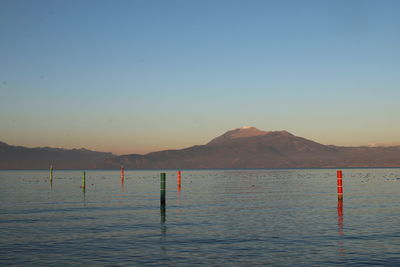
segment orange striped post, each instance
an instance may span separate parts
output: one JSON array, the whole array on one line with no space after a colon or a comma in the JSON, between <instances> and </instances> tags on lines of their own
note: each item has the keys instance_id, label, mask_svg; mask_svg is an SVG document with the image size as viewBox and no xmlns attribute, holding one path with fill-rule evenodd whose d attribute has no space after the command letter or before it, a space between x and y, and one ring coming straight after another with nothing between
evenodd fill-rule
<instances>
[{"instance_id":1,"label":"orange striped post","mask_svg":"<svg viewBox=\"0 0 400 267\"><path fill-rule=\"evenodd\" d=\"M337 186L338 198L339 200L343 199L343 189L342 176L342 172L343 171L339 170L337 172Z\"/></svg>"},{"instance_id":2,"label":"orange striped post","mask_svg":"<svg viewBox=\"0 0 400 267\"><path fill-rule=\"evenodd\" d=\"M122 165L120 171L120 177L122 185L124 182L124 168Z\"/></svg>"},{"instance_id":3,"label":"orange striped post","mask_svg":"<svg viewBox=\"0 0 400 267\"><path fill-rule=\"evenodd\" d=\"M177 181L178 189L182 188L181 187L181 172L182 171L178 170L177 175Z\"/></svg>"}]
</instances>

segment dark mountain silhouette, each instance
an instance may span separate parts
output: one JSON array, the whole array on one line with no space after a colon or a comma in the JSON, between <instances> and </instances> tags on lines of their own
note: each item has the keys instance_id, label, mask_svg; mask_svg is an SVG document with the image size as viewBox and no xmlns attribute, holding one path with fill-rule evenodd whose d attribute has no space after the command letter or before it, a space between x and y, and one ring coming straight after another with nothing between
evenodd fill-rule
<instances>
[{"instance_id":1,"label":"dark mountain silhouette","mask_svg":"<svg viewBox=\"0 0 400 267\"><path fill-rule=\"evenodd\" d=\"M0 169L47 169L51 163L56 169L87 169L91 168L104 169L111 169L118 168L122 165L129 169L169 169L212 168L324 168L347 167L400 167L400 146L384 147L345 147L324 145L292 134L286 131L262 131L252 127L243 127L229 131L205 144L178 150L168 150L149 153L145 155L136 154L117 156L110 153L97 152L84 149L32 148L13 146L0 142Z\"/></svg>"},{"instance_id":2,"label":"dark mountain silhouette","mask_svg":"<svg viewBox=\"0 0 400 267\"><path fill-rule=\"evenodd\" d=\"M242 127L228 132L212 140L208 144L191 147L179 150L169 150L150 153L145 155L131 154L108 159L96 166L102 168L117 168L121 165L134 169L160 169L169 168L173 169L186 168L317 168L340 167L389 167L400 166L400 147L343 147L323 145L304 138L295 136L287 131L272 131L268 132L259 130L253 127Z\"/></svg>"},{"instance_id":3,"label":"dark mountain silhouette","mask_svg":"<svg viewBox=\"0 0 400 267\"><path fill-rule=\"evenodd\" d=\"M58 169L75 169L94 168L98 162L105 160L106 158L115 157L112 153L97 152L84 149L67 149L43 147L37 148L30 148L19 146L12 146L0 141L0 169L48 169L51 164Z\"/></svg>"}]
</instances>

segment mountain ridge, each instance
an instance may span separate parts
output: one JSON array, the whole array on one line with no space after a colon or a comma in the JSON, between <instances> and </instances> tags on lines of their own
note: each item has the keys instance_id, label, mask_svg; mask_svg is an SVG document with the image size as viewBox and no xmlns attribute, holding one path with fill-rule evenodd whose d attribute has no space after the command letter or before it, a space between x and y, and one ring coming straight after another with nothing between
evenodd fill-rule
<instances>
[{"instance_id":1,"label":"mountain ridge","mask_svg":"<svg viewBox=\"0 0 400 267\"><path fill-rule=\"evenodd\" d=\"M133 169L149 169L210 168L322 168L345 167L391 167L400 166L400 147L381 148L355 147L344 147L329 145L324 145L305 138L296 136L286 131L261 131L254 127L241 127L226 132L204 145L199 145L177 150L168 150L153 152L143 155L133 154L123 155L106 161L103 166L116 169L120 164Z\"/></svg>"},{"instance_id":2,"label":"mountain ridge","mask_svg":"<svg viewBox=\"0 0 400 267\"><path fill-rule=\"evenodd\" d=\"M58 169L81 169L94 168L97 163L106 159L117 156L109 152L100 152L84 149L86 148L74 149L57 148L47 147L39 147L29 148L27 147L10 145L4 142L0 142L0 169L48 169L51 164Z\"/></svg>"},{"instance_id":3,"label":"mountain ridge","mask_svg":"<svg viewBox=\"0 0 400 267\"><path fill-rule=\"evenodd\" d=\"M286 131L262 131L254 127L241 127L226 132L203 145L196 145L181 149L174 149L152 152L145 154L129 154L117 156L107 152L98 152L85 149L39 148L29 148L12 146L0 141L0 169L47 169L50 164L59 169L116 169L122 165L127 169L191 169L214 168L325 168L348 167L400 167L400 146L382 147L370 147L366 146L352 147L326 145L301 137L296 136Z\"/></svg>"}]
</instances>

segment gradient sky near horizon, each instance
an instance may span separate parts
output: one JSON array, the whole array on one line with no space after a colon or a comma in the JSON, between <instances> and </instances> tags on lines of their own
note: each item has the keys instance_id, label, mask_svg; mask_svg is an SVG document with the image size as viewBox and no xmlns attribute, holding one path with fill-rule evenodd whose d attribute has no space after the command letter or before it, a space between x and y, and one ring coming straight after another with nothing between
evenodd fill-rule
<instances>
[{"instance_id":1,"label":"gradient sky near horizon","mask_svg":"<svg viewBox=\"0 0 400 267\"><path fill-rule=\"evenodd\" d=\"M117 154L142 153L166 149L176 149L205 143L228 130L244 126L254 126L262 130L286 130L294 134L325 144L353 146L372 144L400 144L400 1L337 0L311 1L197 0L187 1L159 0L128 1L76 0L0 0L0 141L15 145L79 148L113 152Z\"/></svg>"}]
</instances>

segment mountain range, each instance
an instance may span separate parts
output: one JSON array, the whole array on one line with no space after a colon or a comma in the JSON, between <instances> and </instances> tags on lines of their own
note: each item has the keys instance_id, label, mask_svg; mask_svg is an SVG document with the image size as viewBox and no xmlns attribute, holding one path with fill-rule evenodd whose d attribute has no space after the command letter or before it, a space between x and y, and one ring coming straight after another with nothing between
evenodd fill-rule
<instances>
[{"instance_id":1,"label":"mountain range","mask_svg":"<svg viewBox=\"0 0 400 267\"><path fill-rule=\"evenodd\" d=\"M51 163L57 169L113 169L118 168L122 165L128 169L187 169L210 168L327 168L350 167L400 167L400 146L382 147L346 147L321 144L292 134L286 131L262 131L254 127L242 127L227 132L213 139L205 145L198 145L178 150L168 150L149 153L144 155L136 154L117 156L110 153L91 151L84 149L76 149L70 150L54 148L30 148L11 146L0 142L0 169L47 169Z\"/></svg>"},{"instance_id":2,"label":"mountain range","mask_svg":"<svg viewBox=\"0 0 400 267\"><path fill-rule=\"evenodd\" d=\"M109 158L116 157L112 153L108 153L92 151L83 148L81 149L68 149L44 147L33 148L29 148L21 146L12 146L0 141L0 169L48 169L51 164L58 169L82 169L95 168L97 163Z\"/></svg>"}]
</instances>

